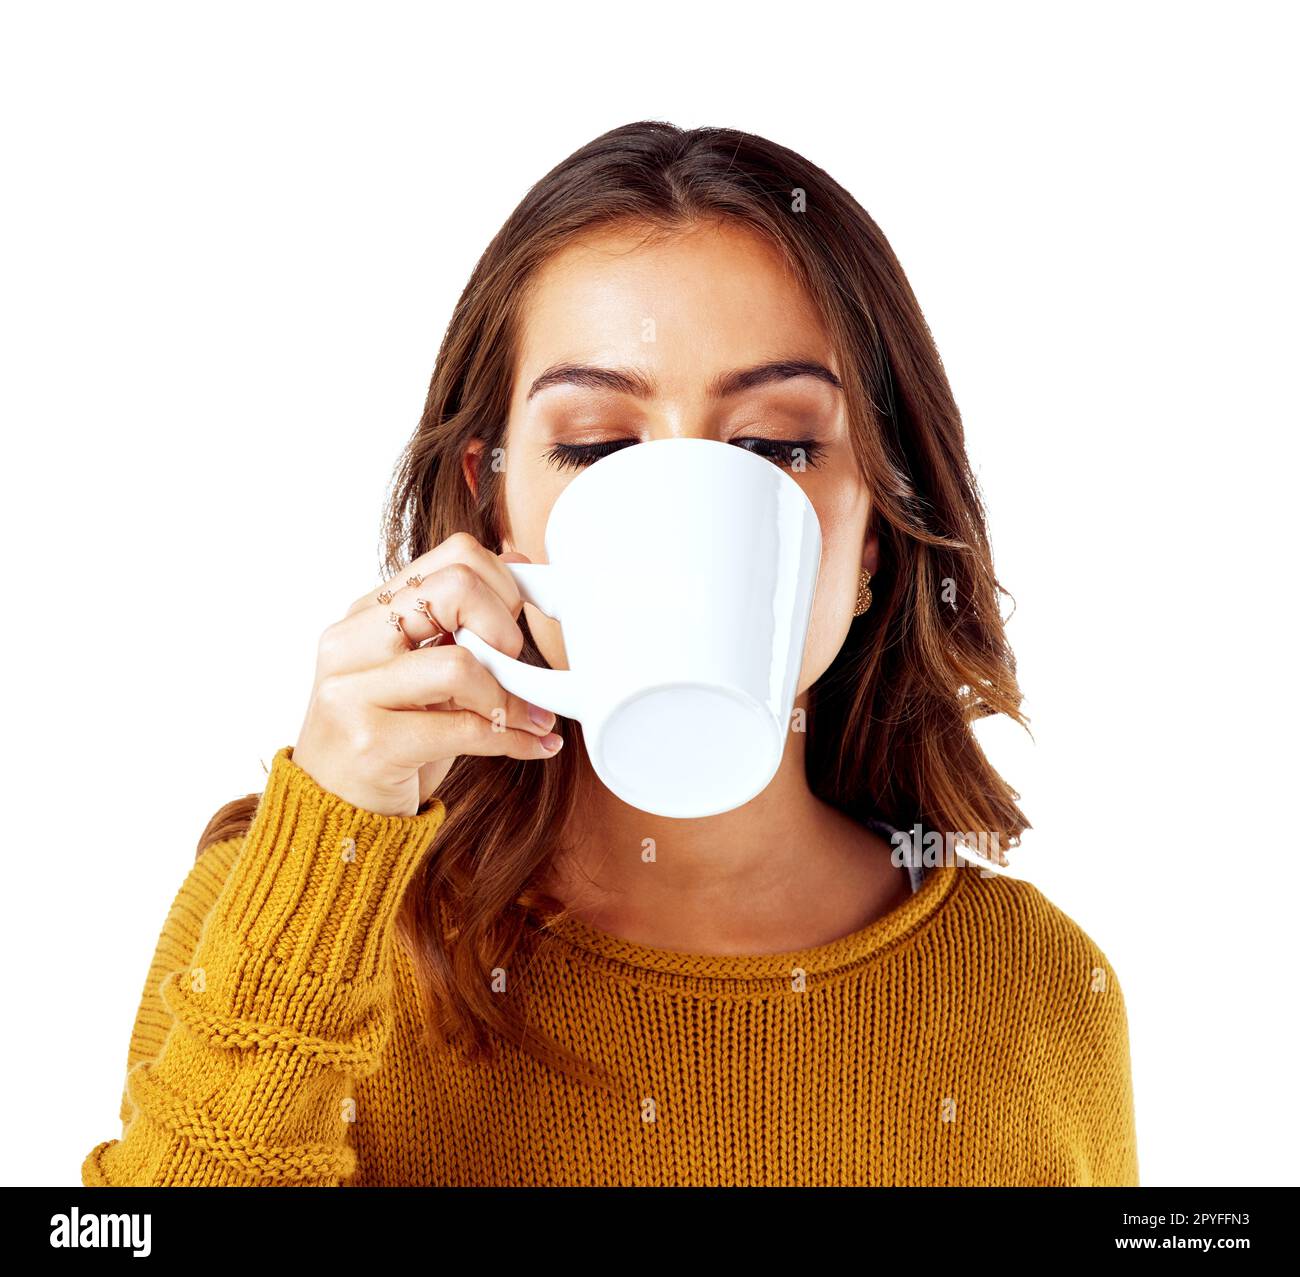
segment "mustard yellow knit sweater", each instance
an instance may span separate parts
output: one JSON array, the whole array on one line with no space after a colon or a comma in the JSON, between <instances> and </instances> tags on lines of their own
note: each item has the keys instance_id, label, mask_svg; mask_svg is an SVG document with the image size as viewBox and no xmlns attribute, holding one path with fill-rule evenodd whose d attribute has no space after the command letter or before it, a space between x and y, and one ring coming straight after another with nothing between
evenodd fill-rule
<instances>
[{"instance_id":1,"label":"mustard yellow knit sweater","mask_svg":"<svg viewBox=\"0 0 1300 1277\"><path fill-rule=\"evenodd\" d=\"M934 867L911 900L861 931L806 951L758 957L690 955L626 942L571 919L524 939L529 1021L632 1082L629 1101L572 1081L507 1043L493 1065L467 1063L453 1050L431 1051L422 1033L412 968L393 926L402 894L446 815L440 804L409 819L371 814L322 789L280 749L248 835L209 847L186 876L162 931L130 1039L120 1138L97 1143L81 1167L84 1185L194 1185L1137 1185L1138 1177L1126 1012L1116 973L1088 936L1030 884L959 865Z\"/></svg>"}]
</instances>

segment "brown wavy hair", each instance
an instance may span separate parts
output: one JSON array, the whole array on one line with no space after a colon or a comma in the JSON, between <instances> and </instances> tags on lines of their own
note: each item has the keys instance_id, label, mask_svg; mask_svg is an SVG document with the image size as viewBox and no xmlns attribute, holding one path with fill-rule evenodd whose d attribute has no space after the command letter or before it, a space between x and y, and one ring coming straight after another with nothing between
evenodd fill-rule
<instances>
[{"instance_id":1,"label":"brown wavy hair","mask_svg":"<svg viewBox=\"0 0 1300 1277\"><path fill-rule=\"evenodd\" d=\"M880 555L872 609L854 621L839 655L810 691L806 747L807 778L814 794L854 816L877 815L898 827L998 835L994 846L1015 847L1027 825L1014 792L988 762L971 729L974 718L1002 712L1024 726L1013 656L1007 642L981 498L965 450L961 418L930 330L902 269L877 224L844 188L798 153L747 132L643 121L612 129L575 152L534 184L482 254L456 306L438 354L422 416L396 467L383 522L383 576L392 576L458 530L499 553L508 524L492 449L504 448L517 334L528 283L551 255L597 228L623 222L665 236L711 220L731 219L765 236L783 254L821 312L837 354L856 457L869 484ZM612 1084L605 1072L527 1027L517 1001L489 992L488 972L509 966L526 928L561 906L539 889L571 814L586 756L578 723L559 721L567 747L544 767L508 758L467 756L457 759L439 792L448 814L402 907L398 932L415 962L433 1044L459 1043L468 1058L491 1057L498 1037L595 1086ZM257 806L252 794L216 813L198 849L246 831ZM461 457L472 439L482 440L476 499L464 480ZM545 664L521 616L527 662Z\"/></svg>"}]
</instances>

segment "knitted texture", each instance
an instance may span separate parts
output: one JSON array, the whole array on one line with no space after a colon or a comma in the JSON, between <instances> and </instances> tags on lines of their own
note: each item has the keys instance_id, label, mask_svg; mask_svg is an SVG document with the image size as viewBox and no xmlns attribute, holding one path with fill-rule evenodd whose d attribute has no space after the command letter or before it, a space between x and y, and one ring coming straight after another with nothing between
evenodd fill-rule
<instances>
[{"instance_id":1,"label":"knitted texture","mask_svg":"<svg viewBox=\"0 0 1300 1277\"><path fill-rule=\"evenodd\" d=\"M97 1143L82 1163L83 1184L99 1185L548 1185L1137 1185L1138 1171L1126 1009L1115 971L1088 935L1030 884L1004 876L985 877L965 862L934 866L911 899L857 933L798 952L757 957L692 955L621 940L571 918L531 924L505 978L506 996L522 999L527 1021L618 1076L622 1095L575 1082L506 1042L494 1061L473 1063L426 1042L412 964L395 933L396 912L446 813L439 802L414 817L387 817L359 809L319 786L280 749L248 834L209 847L186 876L162 931L130 1039L120 1138Z\"/></svg>"}]
</instances>

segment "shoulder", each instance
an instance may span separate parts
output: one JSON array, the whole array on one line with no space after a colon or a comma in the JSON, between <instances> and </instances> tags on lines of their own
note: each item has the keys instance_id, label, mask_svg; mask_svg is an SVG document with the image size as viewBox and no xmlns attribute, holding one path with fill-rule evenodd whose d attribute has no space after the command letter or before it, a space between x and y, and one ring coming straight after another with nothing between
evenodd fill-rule
<instances>
[{"instance_id":1,"label":"shoulder","mask_svg":"<svg viewBox=\"0 0 1300 1277\"><path fill-rule=\"evenodd\" d=\"M211 911L245 842L243 834L207 846L188 869L175 894L160 935L154 965L157 970L171 969L173 965L184 965L197 946L204 923ZM156 971L151 969L150 978L154 978Z\"/></svg>"},{"instance_id":2,"label":"shoulder","mask_svg":"<svg viewBox=\"0 0 1300 1277\"><path fill-rule=\"evenodd\" d=\"M1030 882L1004 874L990 875L969 864L962 866L954 913L966 935L965 956L976 969L960 973L965 1005L979 1011L984 1042L999 1044L1006 1085L1015 1087L1017 1075L1032 1076L1031 1091L1079 1156L1085 1183L1096 1185L1137 1185L1139 1180L1128 1019L1119 977L1104 951L1084 927Z\"/></svg>"},{"instance_id":3,"label":"shoulder","mask_svg":"<svg viewBox=\"0 0 1300 1277\"><path fill-rule=\"evenodd\" d=\"M1037 1009L1046 1029L1068 1033L1075 1045L1085 1050L1127 1048L1127 1031L1123 992L1118 975L1105 952L1084 927L1031 882L1005 874L986 873L968 863L960 869L962 913L977 939L982 959L1002 975L1024 1010Z\"/></svg>"},{"instance_id":4,"label":"shoulder","mask_svg":"<svg viewBox=\"0 0 1300 1277\"><path fill-rule=\"evenodd\" d=\"M128 1070L142 1060L155 1057L162 1048L172 1023L171 1016L163 1004L159 990L160 982L171 973L189 966L205 923L244 843L243 835L209 845L189 868L176 892L161 929L147 973L128 1047ZM129 1120L131 1108L124 1096L122 1111L123 1121Z\"/></svg>"},{"instance_id":5,"label":"shoulder","mask_svg":"<svg viewBox=\"0 0 1300 1277\"><path fill-rule=\"evenodd\" d=\"M1005 941L1030 947L1037 956L1072 965L1088 962L1107 967L1105 954L1085 929L1033 883L1005 872L991 873L968 861L961 868L963 892L968 908L978 913L989 928Z\"/></svg>"},{"instance_id":6,"label":"shoulder","mask_svg":"<svg viewBox=\"0 0 1300 1277\"><path fill-rule=\"evenodd\" d=\"M173 910L179 905L183 910L200 911L200 921L212 907L246 842L246 834L242 833L236 836L209 844L197 857L180 887Z\"/></svg>"}]
</instances>

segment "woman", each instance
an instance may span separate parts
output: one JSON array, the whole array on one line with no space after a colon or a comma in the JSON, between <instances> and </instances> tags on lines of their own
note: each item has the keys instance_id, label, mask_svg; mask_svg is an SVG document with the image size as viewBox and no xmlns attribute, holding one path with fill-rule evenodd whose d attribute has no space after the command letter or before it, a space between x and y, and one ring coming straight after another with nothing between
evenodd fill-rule
<instances>
[{"instance_id":1,"label":"woman","mask_svg":"<svg viewBox=\"0 0 1300 1277\"><path fill-rule=\"evenodd\" d=\"M743 132L638 122L595 139L534 185L477 264L442 344L422 420L401 461L386 521L388 580L360 596L321 639L313 693L296 743L276 753L264 792L226 806L210 822L160 939L130 1044L121 1138L97 1144L82 1167L86 1185L1135 1184L1137 1173L1125 1006L1112 968L1084 932L1027 883L971 869L966 856L909 865L906 833L922 829L926 846L987 838L999 865L1027 823L970 730L980 714L1022 715L983 518L950 388L916 300L879 228L831 177L791 151ZM823 556L794 719L776 779L744 808L698 820L659 819L625 805L593 777L578 726L507 693L449 634L464 624L513 657L565 667L562 629L521 600L504 562L541 560L548 510L575 473L620 447L682 435L748 448L789 471L814 504L823 530Z\"/></svg>"}]
</instances>

